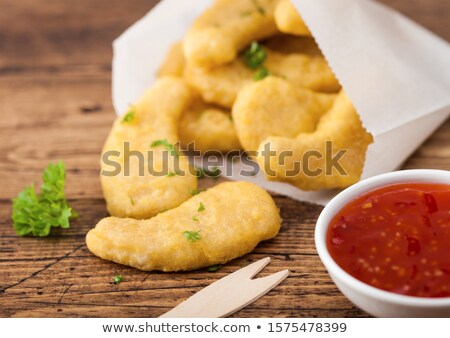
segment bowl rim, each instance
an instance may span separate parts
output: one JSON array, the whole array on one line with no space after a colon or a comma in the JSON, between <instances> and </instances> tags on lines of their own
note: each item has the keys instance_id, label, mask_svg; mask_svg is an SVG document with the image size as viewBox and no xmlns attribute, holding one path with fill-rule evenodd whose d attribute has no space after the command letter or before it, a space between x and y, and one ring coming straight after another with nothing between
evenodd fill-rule
<instances>
[{"instance_id":1,"label":"bowl rim","mask_svg":"<svg viewBox=\"0 0 450 338\"><path fill-rule=\"evenodd\" d=\"M402 295L376 288L357 279L349 274L338 265L331 256L326 245L326 236L331 219L347 204L362 194L387 185L406 183L435 183L450 184L450 171L443 170L423 169L416 169L412 170L401 170L375 176L359 182L341 192L330 201L325 207L317 220L315 232L315 241L316 249L322 262L332 277L334 276L342 283L361 293L376 299L391 303L409 306L424 307L445 307L450 306L450 297L437 298Z\"/></svg>"}]
</instances>

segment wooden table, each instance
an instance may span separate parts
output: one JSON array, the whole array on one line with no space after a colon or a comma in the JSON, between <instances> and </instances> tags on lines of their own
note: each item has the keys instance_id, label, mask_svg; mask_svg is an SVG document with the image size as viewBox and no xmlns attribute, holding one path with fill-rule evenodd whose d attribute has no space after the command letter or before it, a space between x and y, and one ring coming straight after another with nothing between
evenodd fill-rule
<instances>
[{"instance_id":1,"label":"wooden table","mask_svg":"<svg viewBox=\"0 0 450 338\"><path fill-rule=\"evenodd\" d=\"M264 297L236 314L241 317L360 317L367 315L355 307L339 292L327 274L316 253L313 240L314 225L322 208L306 203L300 203L281 196L274 196L284 219L282 231L276 239L260 245L253 253L231 262L216 273L201 271L189 273L147 273L98 259L89 252L85 245L85 233L107 214L99 183L99 157L102 145L115 117L111 103L111 42L131 24L146 13L157 1L145 0L81 0L76 2L60 0L0 0L0 228L0 315L4 317L141 317L158 316L212 282L260 258L271 256L273 261L262 275L289 268L292 274L284 283ZM66 195L80 216L67 231L55 230L48 238L20 238L15 235L11 223L11 200L24 186L34 182L40 186L40 175L47 164L62 159L68 167ZM438 0L384 0L446 39L450 40L450 2ZM405 164L405 168L427 168L450 169L450 121L446 122ZM119 286L111 283L115 274L122 274L124 281Z\"/></svg>"}]
</instances>

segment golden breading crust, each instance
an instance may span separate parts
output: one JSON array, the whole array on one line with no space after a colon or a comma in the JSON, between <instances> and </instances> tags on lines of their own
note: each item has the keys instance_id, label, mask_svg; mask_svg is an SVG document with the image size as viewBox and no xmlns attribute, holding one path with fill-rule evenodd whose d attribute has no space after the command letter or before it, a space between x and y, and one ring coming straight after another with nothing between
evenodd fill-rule
<instances>
[{"instance_id":1,"label":"golden breading crust","mask_svg":"<svg viewBox=\"0 0 450 338\"><path fill-rule=\"evenodd\" d=\"M248 84L254 83L254 77L255 71L247 67L242 59L239 58L228 64L211 69L206 69L188 64L185 69L185 79L190 85L200 92L205 101L226 107L231 108L236 98L239 91ZM303 87L315 91L329 93L334 93L340 91L340 85L327 63L325 59L321 56L311 56L306 54L296 53L289 54L277 52L266 48L267 52L267 58L264 65L274 76L278 76L284 78L297 86Z\"/></svg>"},{"instance_id":2,"label":"golden breading crust","mask_svg":"<svg viewBox=\"0 0 450 338\"><path fill-rule=\"evenodd\" d=\"M121 217L131 217L141 219L149 218L161 212L178 206L190 197L190 190L195 189L197 185L197 179L194 173L190 171L188 159L180 153L178 157L167 152L164 146L150 147L153 142L159 140L164 140L171 144L178 143L178 122L181 114L192 102L192 93L183 80L174 78L161 78L153 87L147 91L136 105L131 106L127 122L122 116L116 120L103 149L103 154L101 182L109 213L114 216ZM107 173L113 172L111 164L105 161L105 156L109 154L109 160L121 165L121 171L113 175ZM178 171L185 174L167 176L166 173ZM125 152L125 143L134 154ZM152 160L148 164L150 156L154 156ZM129 165L129 173L124 169ZM153 168L153 172L148 171Z\"/></svg>"},{"instance_id":3,"label":"golden breading crust","mask_svg":"<svg viewBox=\"0 0 450 338\"><path fill-rule=\"evenodd\" d=\"M234 60L239 52L253 41L267 38L278 33L273 16L277 2L277 0L216 0L213 5L197 18L188 32L183 45L186 58L189 62L201 67L211 67L221 65Z\"/></svg>"},{"instance_id":4,"label":"golden breading crust","mask_svg":"<svg viewBox=\"0 0 450 338\"><path fill-rule=\"evenodd\" d=\"M184 58L182 42L181 41L172 45L168 51L163 62L158 71L157 77L171 76L176 77L182 77L183 75L185 63L185 58Z\"/></svg>"},{"instance_id":5,"label":"golden breading crust","mask_svg":"<svg viewBox=\"0 0 450 338\"><path fill-rule=\"evenodd\" d=\"M281 221L277 207L269 194L254 184L245 182L227 182L214 187L193 197L177 208L164 212L149 220L122 219L114 217L104 218L87 234L86 241L88 249L99 257L146 271L158 270L163 271L187 271L218 264L222 264L253 251L258 243L275 237L280 229ZM186 231L195 232L198 236L189 236Z\"/></svg>"},{"instance_id":6,"label":"golden breading crust","mask_svg":"<svg viewBox=\"0 0 450 338\"><path fill-rule=\"evenodd\" d=\"M208 104L198 98L191 107L190 107L183 113L179 123L179 133L181 144L185 147L193 143L195 144L195 149L204 152L210 150L214 150L222 152L228 152L234 150L240 150L241 148L232 119L231 114L229 110Z\"/></svg>"},{"instance_id":7,"label":"golden breading crust","mask_svg":"<svg viewBox=\"0 0 450 338\"><path fill-rule=\"evenodd\" d=\"M355 109L345 93L341 92L337 98L331 110L322 117L315 132L311 133L302 133L295 138L277 137L269 137L261 143L258 152L258 163L265 173L268 180L288 182L304 190L313 190L337 188L344 188L356 183L360 179L365 161L365 157L368 146L373 142L373 137L365 130ZM347 174L339 173L336 166L330 170L332 156L338 155L341 150L345 152L338 162ZM299 162L301 170L294 175L288 172L295 168L294 161ZM274 156L264 156L263 150L270 144L270 150L274 152ZM327 145L332 147L333 153L329 154L327 162ZM279 155L290 151L292 155L286 156L281 160ZM307 159L304 154L311 154Z\"/></svg>"},{"instance_id":8,"label":"golden breading crust","mask_svg":"<svg viewBox=\"0 0 450 338\"><path fill-rule=\"evenodd\" d=\"M311 33L300 15L295 7L290 0L280 0L276 8L275 13L275 21L277 26L280 31L284 33L297 35L304 36L311 36Z\"/></svg>"},{"instance_id":9,"label":"golden breading crust","mask_svg":"<svg viewBox=\"0 0 450 338\"><path fill-rule=\"evenodd\" d=\"M233 120L241 143L246 151L256 151L263 140L270 136L280 136L293 138L302 133L314 131L320 118L330 109L336 97L336 94L320 94L294 86L284 79L275 77L269 77L261 81L252 83L240 91L233 107Z\"/></svg>"}]
</instances>

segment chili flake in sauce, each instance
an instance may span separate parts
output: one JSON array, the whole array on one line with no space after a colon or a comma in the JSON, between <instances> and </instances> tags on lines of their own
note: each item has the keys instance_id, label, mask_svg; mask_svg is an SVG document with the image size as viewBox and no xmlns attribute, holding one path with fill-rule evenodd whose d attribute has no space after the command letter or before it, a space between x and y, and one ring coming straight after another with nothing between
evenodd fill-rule
<instances>
[{"instance_id":1,"label":"chili flake in sauce","mask_svg":"<svg viewBox=\"0 0 450 338\"><path fill-rule=\"evenodd\" d=\"M421 297L450 297L450 185L435 184L409 183L391 185L367 193L346 205L331 221L327 235L327 247L332 257L342 269L359 280L380 289L400 294Z\"/></svg>"}]
</instances>

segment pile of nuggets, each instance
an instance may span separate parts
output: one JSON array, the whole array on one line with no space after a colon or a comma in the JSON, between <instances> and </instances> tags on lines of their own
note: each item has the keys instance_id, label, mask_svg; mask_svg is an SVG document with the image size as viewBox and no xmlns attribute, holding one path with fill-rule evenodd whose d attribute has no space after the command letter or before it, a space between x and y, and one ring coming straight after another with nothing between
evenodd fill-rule
<instances>
[{"instance_id":1,"label":"pile of nuggets","mask_svg":"<svg viewBox=\"0 0 450 338\"><path fill-rule=\"evenodd\" d=\"M270 194L254 184L243 182L226 182L204 191L197 190L198 175L178 146L194 145L200 151L216 150L222 152L245 150L257 161L269 180L288 182L304 190L347 187L360 179L368 146L373 140L371 135L365 130L355 109L342 89L298 12L289 0L215 0L209 9L197 18L182 41L172 46L158 73L158 80L126 114L116 120L103 149L103 155L117 153L115 160L124 169L114 175L101 174L101 182L110 217L103 219L87 235L87 247L98 257L144 270L177 271L190 270L222 264L252 251L258 243L276 237L282 220ZM346 151L340 162L346 173L328 171L325 157L309 158L309 170L323 169L322 174L311 176L304 172L288 175L289 169L309 151L325 154L328 140L333 142L333 152ZM139 156L125 156L124 148L125 142L131 152L145 154L151 150L151 160L140 161ZM268 144L273 154L268 161L261 153ZM293 155L279 160L287 150ZM107 162L101 161L102 170L107 170ZM154 174L166 169L165 176Z\"/></svg>"}]
</instances>

